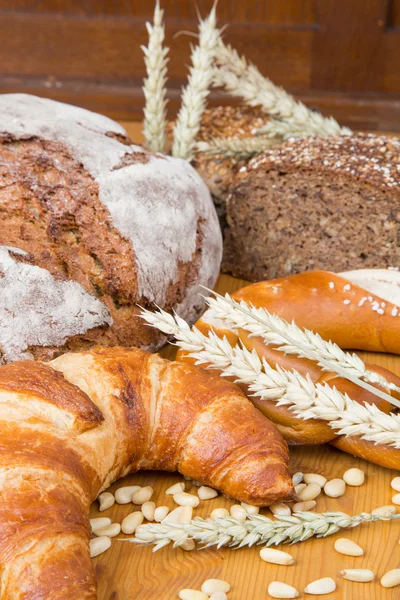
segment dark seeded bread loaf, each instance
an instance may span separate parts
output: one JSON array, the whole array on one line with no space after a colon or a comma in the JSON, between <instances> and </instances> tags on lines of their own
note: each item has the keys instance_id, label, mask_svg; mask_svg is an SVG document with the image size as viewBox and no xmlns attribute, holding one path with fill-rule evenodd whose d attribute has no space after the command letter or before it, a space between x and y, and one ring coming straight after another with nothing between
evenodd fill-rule
<instances>
[{"instance_id":1,"label":"dark seeded bread loaf","mask_svg":"<svg viewBox=\"0 0 400 600\"><path fill-rule=\"evenodd\" d=\"M137 346L155 350L163 339L138 318L138 305L151 307L157 304L168 310L175 309L190 321L194 321L203 308L199 285L213 287L219 271L222 243L217 216L207 187L187 161L149 153L133 144L122 127L107 118L79 108L22 94L0 95L0 362L29 357L48 359L63 351L83 349L94 344Z\"/></svg>"},{"instance_id":2,"label":"dark seeded bread loaf","mask_svg":"<svg viewBox=\"0 0 400 600\"><path fill-rule=\"evenodd\" d=\"M338 272L360 268L400 266L400 140L361 134L352 136L311 138L288 142L252 160L239 174L227 202L227 227L225 234L223 270L236 276L254 281L273 278L312 269L328 270Z\"/></svg>"}]
</instances>

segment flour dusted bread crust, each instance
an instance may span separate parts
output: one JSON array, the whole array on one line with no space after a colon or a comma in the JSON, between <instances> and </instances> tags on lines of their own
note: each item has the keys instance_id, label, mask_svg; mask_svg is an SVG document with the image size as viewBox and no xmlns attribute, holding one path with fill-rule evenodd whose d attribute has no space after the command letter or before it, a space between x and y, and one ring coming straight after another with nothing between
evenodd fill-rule
<instances>
[{"instance_id":1,"label":"flour dusted bread crust","mask_svg":"<svg viewBox=\"0 0 400 600\"><path fill-rule=\"evenodd\" d=\"M5 361L19 357L12 339L15 328L22 336L22 323L29 334L24 345L19 339L20 357L28 355L47 359L61 351L86 348L94 343L132 345L155 349L163 339L137 318L137 304L151 307L155 304L179 311L192 321L200 314L203 305L198 285L213 286L219 271L222 243L218 221L208 189L197 173L186 161L148 152L132 144L123 128L106 117L75 107L28 95L8 94L0 97L0 245L16 248L11 255L4 247L0 255L0 271L5 272L11 260L18 263L22 260L31 266L29 282L32 286L34 274L39 275L34 302L38 304L40 276L55 282L76 282L75 290L88 301L79 314L81 326L60 336L62 310L50 325L28 321L15 301L12 311L12 327L0 325L0 351ZM0 308L9 302L11 293L18 287L18 295L23 291L9 279L0 278ZM48 285L41 291L41 301L50 306L54 299ZM46 277L33 266L49 272ZM67 288L58 283L54 286L59 290Z\"/></svg>"},{"instance_id":2,"label":"flour dusted bread crust","mask_svg":"<svg viewBox=\"0 0 400 600\"><path fill-rule=\"evenodd\" d=\"M288 468L287 446L275 426L256 410L235 385L195 367L168 361L139 349L102 348L80 353L67 353L47 364L27 360L0 366L0 422L1 428L0 457L0 558L2 599L96 600L95 570L89 555L89 506L99 493L118 478L141 469L177 471L188 477L219 489L229 496L252 504L265 505L277 500L292 499L294 492Z\"/></svg>"},{"instance_id":3,"label":"flour dusted bread crust","mask_svg":"<svg viewBox=\"0 0 400 600\"><path fill-rule=\"evenodd\" d=\"M253 281L278 277L313 269L323 269L337 272L362 268L398 266L400 262L399 230L400 226L400 172L398 166L400 162L400 141L394 138L360 134L352 136L335 136L303 139L287 142L253 159L239 174L227 202L227 227L225 231L223 270L237 276Z\"/></svg>"}]
</instances>

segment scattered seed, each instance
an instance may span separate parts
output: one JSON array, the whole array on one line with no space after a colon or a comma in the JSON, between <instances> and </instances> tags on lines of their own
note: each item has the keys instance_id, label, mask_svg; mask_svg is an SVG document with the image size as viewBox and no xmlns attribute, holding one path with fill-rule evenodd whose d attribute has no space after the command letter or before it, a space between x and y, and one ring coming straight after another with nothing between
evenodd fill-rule
<instances>
[{"instance_id":1,"label":"scattered seed","mask_svg":"<svg viewBox=\"0 0 400 600\"><path fill-rule=\"evenodd\" d=\"M127 486L119 488L115 491L115 501L119 504L127 504L131 502L132 500L132 495L140 490L142 488L139 486Z\"/></svg>"},{"instance_id":2,"label":"scattered seed","mask_svg":"<svg viewBox=\"0 0 400 600\"><path fill-rule=\"evenodd\" d=\"M154 521L159 522L163 521L168 514L170 509L166 506L160 506L155 509L154 516Z\"/></svg>"},{"instance_id":3,"label":"scattered seed","mask_svg":"<svg viewBox=\"0 0 400 600\"><path fill-rule=\"evenodd\" d=\"M299 598L299 592L293 587L287 584L278 581L274 581L269 584L268 589L268 594L273 598L279 599L292 598Z\"/></svg>"},{"instance_id":4,"label":"scattered seed","mask_svg":"<svg viewBox=\"0 0 400 600\"><path fill-rule=\"evenodd\" d=\"M305 483L301 483L294 486L294 487L296 495L299 495L302 491L303 490L307 487L307 484Z\"/></svg>"},{"instance_id":5,"label":"scattered seed","mask_svg":"<svg viewBox=\"0 0 400 600\"><path fill-rule=\"evenodd\" d=\"M396 507L391 505L386 505L377 508L373 510L371 514L375 516L390 518L390 516L396 513Z\"/></svg>"},{"instance_id":6,"label":"scattered seed","mask_svg":"<svg viewBox=\"0 0 400 600\"><path fill-rule=\"evenodd\" d=\"M315 483L321 487L322 489L327 482L327 478L319 474L313 473L307 473L309 474L305 474L303 478L304 482L308 484Z\"/></svg>"},{"instance_id":7,"label":"scattered seed","mask_svg":"<svg viewBox=\"0 0 400 600\"><path fill-rule=\"evenodd\" d=\"M259 507L247 504L248 503L241 502L241 506L245 509L246 513L250 515L255 515L259 514L260 507L259 509Z\"/></svg>"},{"instance_id":8,"label":"scattered seed","mask_svg":"<svg viewBox=\"0 0 400 600\"><path fill-rule=\"evenodd\" d=\"M166 490L165 494L168 495L173 495L176 493L177 493L181 492L185 490L185 484L184 482L180 482L171 486Z\"/></svg>"},{"instance_id":9,"label":"scattered seed","mask_svg":"<svg viewBox=\"0 0 400 600\"><path fill-rule=\"evenodd\" d=\"M343 479L332 479L325 484L324 489L325 494L330 497L336 498L344 495L346 489L346 485Z\"/></svg>"},{"instance_id":10,"label":"scattered seed","mask_svg":"<svg viewBox=\"0 0 400 600\"><path fill-rule=\"evenodd\" d=\"M230 515L234 518L240 521L245 521L246 519L247 514L245 510L241 505L235 504L230 507Z\"/></svg>"},{"instance_id":11,"label":"scattered seed","mask_svg":"<svg viewBox=\"0 0 400 600\"><path fill-rule=\"evenodd\" d=\"M181 600L209 600L209 597L204 593L200 591L189 589L185 589L180 591L178 595Z\"/></svg>"},{"instance_id":12,"label":"scattered seed","mask_svg":"<svg viewBox=\"0 0 400 600\"><path fill-rule=\"evenodd\" d=\"M283 503L273 503L268 507L271 512L275 515L282 515L289 516L291 515L291 511L290 507Z\"/></svg>"},{"instance_id":13,"label":"scattered seed","mask_svg":"<svg viewBox=\"0 0 400 600\"><path fill-rule=\"evenodd\" d=\"M154 519L155 511L156 507L155 503L151 501L148 501L143 503L141 507L141 511L146 519L148 520L146 521L153 521Z\"/></svg>"},{"instance_id":14,"label":"scattered seed","mask_svg":"<svg viewBox=\"0 0 400 600\"><path fill-rule=\"evenodd\" d=\"M395 491L400 492L400 476L396 477L391 481L391 486Z\"/></svg>"},{"instance_id":15,"label":"scattered seed","mask_svg":"<svg viewBox=\"0 0 400 600\"><path fill-rule=\"evenodd\" d=\"M316 501L314 500L309 500L311 501L301 502L295 503L292 508L293 513L294 512L306 512L312 510L316 505Z\"/></svg>"},{"instance_id":16,"label":"scattered seed","mask_svg":"<svg viewBox=\"0 0 400 600\"><path fill-rule=\"evenodd\" d=\"M106 536L100 536L102 537L97 537L90 540L89 544L90 550L90 557L93 558L101 554L110 548L111 544L111 539Z\"/></svg>"},{"instance_id":17,"label":"scattered seed","mask_svg":"<svg viewBox=\"0 0 400 600\"><path fill-rule=\"evenodd\" d=\"M361 582L369 582L373 580L375 576L373 571L366 569L345 569L340 571L340 575L345 579L350 581Z\"/></svg>"},{"instance_id":18,"label":"scattered seed","mask_svg":"<svg viewBox=\"0 0 400 600\"><path fill-rule=\"evenodd\" d=\"M225 518L229 516L229 512L227 509L223 508L216 508L211 512L210 517L213 520L220 518Z\"/></svg>"},{"instance_id":19,"label":"scattered seed","mask_svg":"<svg viewBox=\"0 0 400 600\"><path fill-rule=\"evenodd\" d=\"M218 496L218 492L214 489L207 486L200 486L198 490L198 497L202 500L206 500L214 498Z\"/></svg>"},{"instance_id":20,"label":"scattered seed","mask_svg":"<svg viewBox=\"0 0 400 600\"><path fill-rule=\"evenodd\" d=\"M313 500L319 496L321 492L321 488L318 484L314 483L309 483L298 495L298 497L300 501L306 501Z\"/></svg>"},{"instance_id":21,"label":"scattered seed","mask_svg":"<svg viewBox=\"0 0 400 600\"><path fill-rule=\"evenodd\" d=\"M288 553L271 548L267 547L260 550L260 556L262 560L269 563L281 565L291 565L295 563L293 556Z\"/></svg>"},{"instance_id":22,"label":"scattered seed","mask_svg":"<svg viewBox=\"0 0 400 600\"><path fill-rule=\"evenodd\" d=\"M383 587L388 588L394 587L400 585L400 568L398 568L389 571L383 575L380 582Z\"/></svg>"},{"instance_id":23,"label":"scattered seed","mask_svg":"<svg viewBox=\"0 0 400 600\"><path fill-rule=\"evenodd\" d=\"M342 554L350 556L360 556L364 554L364 552L362 548L350 539L344 538L340 538L335 541L334 547L336 551Z\"/></svg>"},{"instance_id":24,"label":"scattered seed","mask_svg":"<svg viewBox=\"0 0 400 600\"><path fill-rule=\"evenodd\" d=\"M210 596L216 592L225 592L225 593L229 592L231 587L230 584L225 581L216 579L209 579L202 584L201 591L205 593Z\"/></svg>"},{"instance_id":25,"label":"scattered seed","mask_svg":"<svg viewBox=\"0 0 400 600\"><path fill-rule=\"evenodd\" d=\"M124 534L133 534L138 526L142 524L144 519L143 513L139 511L135 511L126 516L123 520L121 524L121 529Z\"/></svg>"},{"instance_id":26,"label":"scattered seed","mask_svg":"<svg viewBox=\"0 0 400 600\"><path fill-rule=\"evenodd\" d=\"M132 494L132 502L137 505L141 505L150 500L154 492L153 488L150 486L146 486L144 487Z\"/></svg>"},{"instance_id":27,"label":"scattered seed","mask_svg":"<svg viewBox=\"0 0 400 600\"><path fill-rule=\"evenodd\" d=\"M216 592L210 596L210 600L228 600L228 597L225 592Z\"/></svg>"},{"instance_id":28,"label":"scattered seed","mask_svg":"<svg viewBox=\"0 0 400 600\"><path fill-rule=\"evenodd\" d=\"M99 511L101 512L109 508L114 505L115 501L114 495L108 492L103 492L98 496L99 506Z\"/></svg>"},{"instance_id":29,"label":"scattered seed","mask_svg":"<svg viewBox=\"0 0 400 600\"><path fill-rule=\"evenodd\" d=\"M297 485L303 481L303 473L301 472L296 472L292 477L292 481L294 486Z\"/></svg>"},{"instance_id":30,"label":"scattered seed","mask_svg":"<svg viewBox=\"0 0 400 600\"><path fill-rule=\"evenodd\" d=\"M107 526L111 524L112 522L110 518L102 517L100 518L96 518L90 519L90 524L92 533L96 533L97 530Z\"/></svg>"},{"instance_id":31,"label":"scattered seed","mask_svg":"<svg viewBox=\"0 0 400 600\"><path fill-rule=\"evenodd\" d=\"M322 578L315 581L307 585L303 592L308 594L321 595L328 594L336 590L336 585L335 581L331 578L327 577L328 578Z\"/></svg>"},{"instance_id":32,"label":"scattered seed","mask_svg":"<svg viewBox=\"0 0 400 600\"><path fill-rule=\"evenodd\" d=\"M392 500L393 504L398 505L400 505L400 493L395 494L392 498Z\"/></svg>"},{"instance_id":33,"label":"scattered seed","mask_svg":"<svg viewBox=\"0 0 400 600\"><path fill-rule=\"evenodd\" d=\"M360 486L364 483L365 479L365 473L361 469L355 468L351 468L346 471L343 476L343 481L344 479L345 483L351 486Z\"/></svg>"},{"instance_id":34,"label":"scattered seed","mask_svg":"<svg viewBox=\"0 0 400 600\"><path fill-rule=\"evenodd\" d=\"M194 508L198 506L200 502L200 501L199 497L195 496L195 495L184 492L179 492L175 494L174 493L173 498L174 502L180 506L183 506L188 505L193 507Z\"/></svg>"},{"instance_id":35,"label":"scattered seed","mask_svg":"<svg viewBox=\"0 0 400 600\"><path fill-rule=\"evenodd\" d=\"M180 506L169 513L163 520L163 522L168 523L190 523L191 519L192 519L193 509L191 506L187 505L185 506Z\"/></svg>"},{"instance_id":36,"label":"scattered seed","mask_svg":"<svg viewBox=\"0 0 400 600\"><path fill-rule=\"evenodd\" d=\"M110 538L117 536L121 531L121 525L118 523L111 523L111 524L104 527L96 530L95 535L99 537L106 536Z\"/></svg>"},{"instance_id":37,"label":"scattered seed","mask_svg":"<svg viewBox=\"0 0 400 600\"><path fill-rule=\"evenodd\" d=\"M182 549L186 551L190 551L194 550L196 546L194 541L192 539L188 539L179 546Z\"/></svg>"}]
</instances>

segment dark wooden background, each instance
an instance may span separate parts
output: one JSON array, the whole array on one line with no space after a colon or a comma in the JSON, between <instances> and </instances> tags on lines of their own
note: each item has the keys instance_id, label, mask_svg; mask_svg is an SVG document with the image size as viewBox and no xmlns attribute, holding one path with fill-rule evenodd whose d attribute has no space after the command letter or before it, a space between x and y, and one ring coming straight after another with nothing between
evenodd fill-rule
<instances>
[{"instance_id":1,"label":"dark wooden background","mask_svg":"<svg viewBox=\"0 0 400 600\"><path fill-rule=\"evenodd\" d=\"M229 24L224 38L257 64L259 68L275 82L290 90L310 105L335 116L343 123L355 128L400 130L400 0L219 0L218 11L220 24ZM0 0L0 92L23 91L51 97L93 109L119 119L140 118L142 105L141 80L145 72L140 45L146 43L145 21L151 18L154 0ZM173 38L174 34L183 30L195 31L197 22L195 0L160 0L165 11L171 57L169 70L170 106L171 115L177 110L180 89L185 80L189 58L189 38L183 35ZM197 0L200 11L205 16L213 0ZM222 93L214 92L212 98L213 103L227 102Z\"/></svg>"}]
</instances>

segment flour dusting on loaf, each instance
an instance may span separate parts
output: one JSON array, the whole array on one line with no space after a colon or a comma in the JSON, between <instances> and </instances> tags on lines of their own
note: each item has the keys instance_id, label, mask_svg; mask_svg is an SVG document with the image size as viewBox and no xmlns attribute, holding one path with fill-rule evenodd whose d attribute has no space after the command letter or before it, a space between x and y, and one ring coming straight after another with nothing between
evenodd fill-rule
<instances>
[{"instance_id":1,"label":"flour dusting on loaf","mask_svg":"<svg viewBox=\"0 0 400 600\"><path fill-rule=\"evenodd\" d=\"M99 299L112 320L112 325L88 330L78 336L71 336L61 348L33 347L33 357L43 360L52 358L55 353L85 349L95 344L133 346L154 350L165 342L165 337L145 325L139 317L139 305L151 308L157 305L169 311L174 310L193 323L204 307L201 286L213 287L218 276L222 252L222 237L212 199L204 182L188 162L159 154L153 154L132 143L124 129L109 119L79 108L23 94L0 95L0 244L19 248L29 253L31 264L44 269L56 280L75 280L89 295Z\"/></svg>"},{"instance_id":2,"label":"flour dusting on loaf","mask_svg":"<svg viewBox=\"0 0 400 600\"><path fill-rule=\"evenodd\" d=\"M20 257L26 255L22 250L0 246L0 350L0 363L26 358L32 358L32 354L26 351L31 346L62 346L69 337L78 335L98 326L111 325L112 320L104 304L89 294L76 281L63 281L54 279L48 271L39 267L19 261Z\"/></svg>"},{"instance_id":3,"label":"flour dusting on loaf","mask_svg":"<svg viewBox=\"0 0 400 600\"><path fill-rule=\"evenodd\" d=\"M202 275L210 284L214 279L221 244L217 221L207 187L187 162L180 159L147 153L139 146L121 143L117 137L128 135L121 126L104 116L76 107L50 100L22 94L7 94L0 96L0 132L6 132L17 137L35 136L65 144L99 185L99 198L109 211L116 228L133 243L138 267L139 294L158 304L163 304L168 284L177 280L179 263L190 261L196 246L196 231L199 218L209 223L208 243L203 246ZM133 153L143 154L143 159L131 164L124 164L124 159Z\"/></svg>"}]
</instances>

